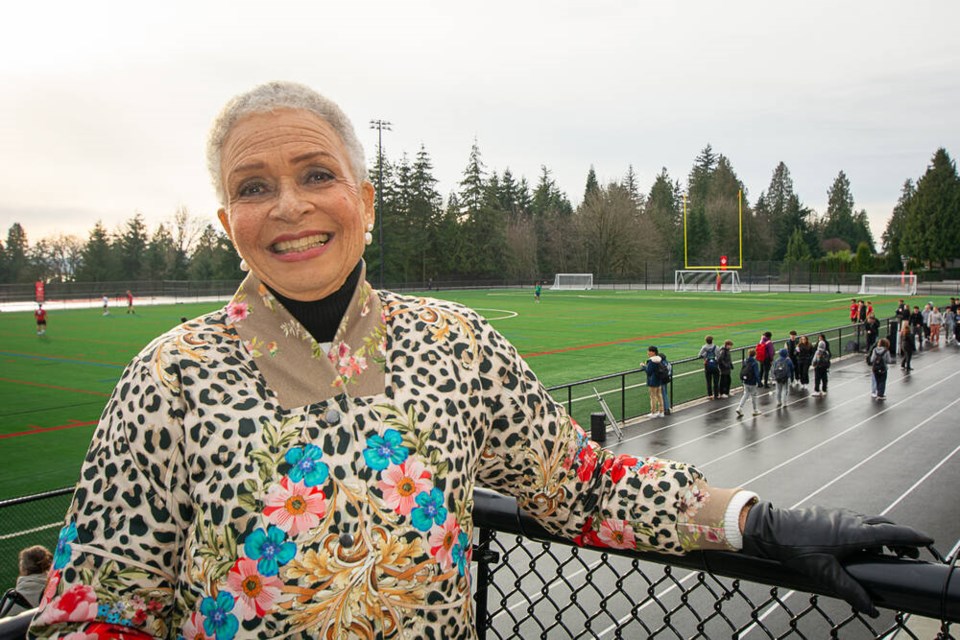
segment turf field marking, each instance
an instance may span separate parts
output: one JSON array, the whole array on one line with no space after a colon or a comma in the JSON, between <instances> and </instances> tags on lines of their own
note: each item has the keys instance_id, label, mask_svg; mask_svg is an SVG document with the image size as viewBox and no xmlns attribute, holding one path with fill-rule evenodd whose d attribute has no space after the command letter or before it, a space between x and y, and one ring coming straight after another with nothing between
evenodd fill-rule
<instances>
[{"instance_id":1,"label":"turf field marking","mask_svg":"<svg viewBox=\"0 0 960 640\"><path fill-rule=\"evenodd\" d=\"M18 357L23 358L67 363L78 364L116 368L124 368L127 364L98 362L94 361L72 359L39 355L26 353L8 352L0 352L0 356Z\"/></svg>"},{"instance_id":2,"label":"turf field marking","mask_svg":"<svg viewBox=\"0 0 960 640\"><path fill-rule=\"evenodd\" d=\"M94 425L98 424L99 420L92 420L94 421L76 422L72 422L64 425L60 425L49 427L35 427L30 430L6 434L0 434L0 439L5 439L22 436L32 435L52 431L61 430Z\"/></svg>"},{"instance_id":3,"label":"turf field marking","mask_svg":"<svg viewBox=\"0 0 960 640\"><path fill-rule=\"evenodd\" d=\"M822 314L826 311L832 311L838 309L821 309L812 311L801 311L792 313L734 322L665 332L643 336L637 336L591 344L570 346L546 351L525 353L521 355L524 359L562 353L637 342L647 341L652 339L712 331L741 326L745 326L798 317Z\"/></svg>"},{"instance_id":4,"label":"turf field marking","mask_svg":"<svg viewBox=\"0 0 960 640\"><path fill-rule=\"evenodd\" d=\"M4 378L0 378L0 382L4 382L21 385L37 387L70 392L94 395L104 397L109 397L110 393L85 390L47 384Z\"/></svg>"},{"instance_id":5,"label":"turf field marking","mask_svg":"<svg viewBox=\"0 0 960 640\"><path fill-rule=\"evenodd\" d=\"M32 529L23 530L7 534L0 535L0 541L14 538L20 536L25 535L63 526L63 522L58 522L31 528Z\"/></svg>"},{"instance_id":6,"label":"turf field marking","mask_svg":"<svg viewBox=\"0 0 960 640\"><path fill-rule=\"evenodd\" d=\"M519 316L519 313L509 310L486 308L474 307L473 309L476 311L485 311L496 312L506 314L501 317L487 318L488 321L501 320L510 319Z\"/></svg>"}]
</instances>

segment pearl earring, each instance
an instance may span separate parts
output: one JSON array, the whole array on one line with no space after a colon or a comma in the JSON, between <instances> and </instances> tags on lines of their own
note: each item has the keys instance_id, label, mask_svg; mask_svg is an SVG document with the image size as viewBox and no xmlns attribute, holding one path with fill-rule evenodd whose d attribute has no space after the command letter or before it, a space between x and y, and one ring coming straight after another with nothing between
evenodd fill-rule
<instances>
[{"instance_id":1,"label":"pearl earring","mask_svg":"<svg viewBox=\"0 0 960 640\"><path fill-rule=\"evenodd\" d=\"M239 266L240 270L244 272L248 272L249 270L249 266L245 260L242 257Z\"/></svg>"},{"instance_id":2,"label":"pearl earring","mask_svg":"<svg viewBox=\"0 0 960 640\"><path fill-rule=\"evenodd\" d=\"M372 244L373 238L372 231L374 227L373 223L368 223L366 227L366 231L364 234L364 243L368 246Z\"/></svg>"}]
</instances>

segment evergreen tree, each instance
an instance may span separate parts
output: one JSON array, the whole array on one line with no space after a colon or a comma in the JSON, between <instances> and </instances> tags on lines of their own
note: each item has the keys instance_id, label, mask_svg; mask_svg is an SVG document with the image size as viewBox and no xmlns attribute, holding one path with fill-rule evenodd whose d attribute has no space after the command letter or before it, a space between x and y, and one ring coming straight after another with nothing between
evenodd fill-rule
<instances>
[{"instance_id":1,"label":"evergreen tree","mask_svg":"<svg viewBox=\"0 0 960 640\"><path fill-rule=\"evenodd\" d=\"M548 168L542 164L540 178L534 190L530 210L533 218L537 236L538 256L538 263L541 273L569 272L572 268L569 255L569 245L572 241L569 231L573 209L566 195L562 193L556 185Z\"/></svg>"},{"instance_id":2,"label":"evergreen tree","mask_svg":"<svg viewBox=\"0 0 960 640\"><path fill-rule=\"evenodd\" d=\"M173 270L177 248L176 248L173 237L165 224L161 223L150 238L143 263L145 278L151 280L165 280L174 279Z\"/></svg>"},{"instance_id":3,"label":"evergreen tree","mask_svg":"<svg viewBox=\"0 0 960 640\"><path fill-rule=\"evenodd\" d=\"M137 280L141 278L145 270L144 259L148 241L146 226L142 214L137 212L126 224L123 232L117 240L117 249L119 253L119 263L124 279Z\"/></svg>"},{"instance_id":4,"label":"evergreen tree","mask_svg":"<svg viewBox=\"0 0 960 640\"><path fill-rule=\"evenodd\" d=\"M789 263L801 262L811 260L811 251L804 234L801 228L796 227L790 235L786 248L784 260Z\"/></svg>"},{"instance_id":5,"label":"evergreen tree","mask_svg":"<svg viewBox=\"0 0 960 640\"><path fill-rule=\"evenodd\" d=\"M647 218L651 220L655 226L661 239L659 245L655 246L646 243L648 257L652 259L664 258L678 262L682 260L683 252L682 205L679 184L671 180L665 166L656 178L646 199L644 210Z\"/></svg>"},{"instance_id":6,"label":"evergreen tree","mask_svg":"<svg viewBox=\"0 0 960 640\"><path fill-rule=\"evenodd\" d=\"M99 219L91 231L82 251L81 265L77 272L77 280L87 282L105 282L115 279L114 258L109 237L101 221Z\"/></svg>"},{"instance_id":7,"label":"evergreen tree","mask_svg":"<svg viewBox=\"0 0 960 640\"><path fill-rule=\"evenodd\" d=\"M638 205L641 205L642 195L640 194L638 180L633 165L630 164L622 182L623 186Z\"/></svg>"},{"instance_id":8,"label":"evergreen tree","mask_svg":"<svg viewBox=\"0 0 960 640\"><path fill-rule=\"evenodd\" d=\"M31 281L28 266L28 245L26 233L21 224L14 222L8 230L6 246L6 266L8 282L14 283Z\"/></svg>"},{"instance_id":9,"label":"evergreen tree","mask_svg":"<svg viewBox=\"0 0 960 640\"><path fill-rule=\"evenodd\" d=\"M218 258L219 248L219 240L217 230L212 224L208 224L203 230L197 241L190 259L189 276L191 280L199 281L217 280L218 266L220 262Z\"/></svg>"},{"instance_id":10,"label":"evergreen tree","mask_svg":"<svg viewBox=\"0 0 960 640\"><path fill-rule=\"evenodd\" d=\"M0 283L9 283L10 279L7 254L4 243L0 240Z\"/></svg>"},{"instance_id":11,"label":"evergreen tree","mask_svg":"<svg viewBox=\"0 0 960 640\"><path fill-rule=\"evenodd\" d=\"M585 189L583 198L583 202L586 202L590 197L598 192L600 188L598 183L593 165L591 165L587 175Z\"/></svg>"},{"instance_id":12,"label":"evergreen tree","mask_svg":"<svg viewBox=\"0 0 960 640\"><path fill-rule=\"evenodd\" d=\"M940 148L935 153L931 163L924 174L917 182L916 191L909 203L904 238L904 244L911 257L924 261L945 266L947 261L960 256L960 183L955 164L944 148Z\"/></svg>"},{"instance_id":13,"label":"evergreen tree","mask_svg":"<svg viewBox=\"0 0 960 640\"><path fill-rule=\"evenodd\" d=\"M484 197L485 168L481 158L477 140L475 139L470 152L467 165L463 173L463 177L459 184L458 200L468 215L479 210L483 203Z\"/></svg>"},{"instance_id":14,"label":"evergreen tree","mask_svg":"<svg viewBox=\"0 0 960 640\"><path fill-rule=\"evenodd\" d=\"M912 180L907 179L902 187L900 196L882 236L882 247L884 254L885 271L894 272L903 268L901 257L907 254L904 242L906 230L906 221L911 200L915 194L915 188Z\"/></svg>"},{"instance_id":15,"label":"evergreen tree","mask_svg":"<svg viewBox=\"0 0 960 640\"><path fill-rule=\"evenodd\" d=\"M823 236L825 241L835 237L850 246L857 247L859 235L854 217L854 199L851 192L850 183L845 173L841 170L828 191L828 206L824 221Z\"/></svg>"}]
</instances>

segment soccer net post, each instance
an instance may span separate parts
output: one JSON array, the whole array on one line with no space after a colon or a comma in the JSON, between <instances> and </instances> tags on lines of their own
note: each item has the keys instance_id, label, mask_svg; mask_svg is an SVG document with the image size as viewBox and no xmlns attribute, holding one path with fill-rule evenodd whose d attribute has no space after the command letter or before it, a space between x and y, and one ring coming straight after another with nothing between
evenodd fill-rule
<instances>
[{"instance_id":1,"label":"soccer net post","mask_svg":"<svg viewBox=\"0 0 960 640\"><path fill-rule=\"evenodd\" d=\"M737 293L742 292L741 283L738 270L688 270L675 270L675 292L689 292L693 291L704 292L722 292Z\"/></svg>"},{"instance_id":2,"label":"soccer net post","mask_svg":"<svg viewBox=\"0 0 960 640\"><path fill-rule=\"evenodd\" d=\"M863 295L890 294L917 295L917 276L913 274L862 274L861 283L858 294Z\"/></svg>"},{"instance_id":3,"label":"soccer net post","mask_svg":"<svg viewBox=\"0 0 960 640\"><path fill-rule=\"evenodd\" d=\"M551 289L556 290L588 290L593 288L593 273L556 273L555 280Z\"/></svg>"}]
</instances>

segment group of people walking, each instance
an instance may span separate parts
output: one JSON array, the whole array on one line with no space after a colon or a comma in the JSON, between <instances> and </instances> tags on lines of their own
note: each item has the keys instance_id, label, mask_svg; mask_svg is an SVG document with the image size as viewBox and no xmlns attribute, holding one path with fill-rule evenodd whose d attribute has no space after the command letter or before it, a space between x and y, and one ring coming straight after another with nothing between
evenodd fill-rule
<instances>
[{"instance_id":1,"label":"group of people walking","mask_svg":"<svg viewBox=\"0 0 960 640\"><path fill-rule=\"evenodd\" d=\"M959 298L951 298L950 303L940 308L930 302L921 310L918 305L912 308L901 299L896 312L900 325L899 334L880 338L880 324L869 301L851 299L850 320L862 326L866 337L866 361L871 373L871 398L884 401L888 366L895 364L898 351L902 354L901 369L910 372L913 352L940 345L941 331L945 337L944 344L960 344ZM743 409L748 400L752 401L753 415L759 415L758 398L761 389L772 389L778 408L786 406L790 388L794 386L804 390L809 387L811 368L813 372L813 397L826 396L832 355L829 341L823 333L818 334L815 342L805 335L800 336L792 330L780 350L776 348L771 331L765 331L756 346L748 350L738 374L744 391L737 407L737 417L743 416ZM711 335L707 335L697 357L702 360L708 400L729 398L734 367L731 351L734 345L733 340L726 340L721 344ZM650 347L645 365L651 396L651 417L664 416L663 403L669 401L666 392L668 378L661 380L657 373L664 359L656 347Z\"/></svg>"}]
</instances>

